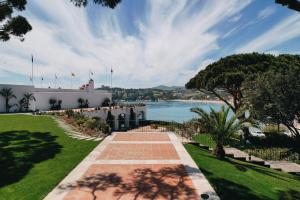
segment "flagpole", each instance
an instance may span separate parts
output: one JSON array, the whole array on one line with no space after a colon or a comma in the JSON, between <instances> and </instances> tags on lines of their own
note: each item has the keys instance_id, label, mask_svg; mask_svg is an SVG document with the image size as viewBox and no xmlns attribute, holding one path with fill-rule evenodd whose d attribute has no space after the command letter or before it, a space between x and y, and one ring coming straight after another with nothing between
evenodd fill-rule
<instances>
[{"instance_id":1,"label":"flagpole","mask_svg":"<svg viewBox=\"0 0 300 200\"><path fill-rule=\"evenodd\" d=\"M32 57L32 72L31 77L32 85L34 85L33 78L33 54Z\"/></svg>"},{"instance_id":2,"label":"flagpole","mask_svg":"<svg viewBox=\"0 0 300 200\"><path fill-rule=\"evenodd\" d=\"M113 92L112 89L112 82L113 70L111 66L111 94Z\"/></svg>"}]
</instances>

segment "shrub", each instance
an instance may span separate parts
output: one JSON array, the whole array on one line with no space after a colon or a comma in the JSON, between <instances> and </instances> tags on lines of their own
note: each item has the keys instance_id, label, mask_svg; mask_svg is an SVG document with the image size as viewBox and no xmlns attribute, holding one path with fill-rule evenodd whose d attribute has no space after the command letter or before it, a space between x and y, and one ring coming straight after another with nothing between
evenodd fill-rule
<instances>
[{"instance_id":1,"label":"shrub","mask_svg":"<svg viewBox=\"0 0 300 200\"><path fill-rule=\"evenodd\" d=\"M94 130L100 126L100 122L97 120L93 119L89 119L87 120L86 121L84 125L86 126L86 127L91 129Z\"/></svg>"},{"instance_id":2,"label":"shrub","mask_svg":"<svg viewBox=\"0 0 300 200\"><path fill-rule=\"evenodd\" d=\"M105 98L103 102L102 103L102 107L108 107L110 103L110 99L109 98Z\"/></svg>"},{"instance_id":3,"label":"shrub","mask_svg":"<svg viewBox=\"0 0 300 200\"><path fill-rule=\"evenodd\" d=\"M79 118L77 119L76 120L76 124L79 126L83 125L86 121L84 118Z\"/></svg>"},{"instance_id":4,"label":"shrub","mask_svg":"<svg viewBox=\"0 0 300 200\"><path fill-rule=\"evenodd\" d=\"M270 124L268 125L267 125L263 128L263 132L266 134L271 133L282 133L286 130L281 126L278 127L278 125Z\"/></svg>"},{"instance_id":5,"label":"shrub","mask_svg":"<svg viewBox=\"0 0 300 200\"><path fill-rule=\"evenodd\" d=\"M109 134L111 131L111 129L109 125L104 122L100 121L100 125L99 129L102 133L107 134Z\"/></svg>"},{"instance_id":6,"label":"shrub","mask_svg":"<svg viewBox=\"0 0 300 200\"><path fill-rule=\"evenodd\" d=\"M74 111L71 109L69 109L65 111L65 116L66 114L68 118L75 116L74 115Z\"/></svg>"},{"instance_id":7,"label":"shrub","mask_svg":"<svg viewBox=\"0 0 300 200\"><path fill-rule=\"evenodd\" d=\"M156 124L152 124L150 125L151 129L157 129L158 127L158 125Z\"/></svg>"}]
</instances>

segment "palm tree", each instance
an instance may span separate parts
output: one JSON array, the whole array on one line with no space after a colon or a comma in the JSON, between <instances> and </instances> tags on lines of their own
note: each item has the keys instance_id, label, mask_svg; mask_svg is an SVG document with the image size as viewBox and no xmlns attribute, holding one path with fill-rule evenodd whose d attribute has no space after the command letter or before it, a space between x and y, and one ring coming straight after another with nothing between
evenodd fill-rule
<instances>
[{"instance_id":1,"label":"palm tree","mask_svg":"<svg viewBox=\"0 0 300 200\"><path fill-rule=\"evenodd\" d=\"M225 157L225 153L223 145L232 135L242 128L243 125L245 125L245 120L241 120L237 119L243 114L243 112L239 112L235 114L234 113L231 117L229 116L230 108L226 108L222 106L220 111L216 112L214 109L210 108L210 113L205 112L203 109L199 108L192 108L191 111L196 113L199 115L200 119L204 124L204 128L212 137L216 144L216 146L213 152L217 157L221 159Z\"/></svg>"},{"instance_id":2,"label":"palm tree","mask_svg":"<svg viewBox=\"0 0 300 200\"><path fill-rule=\"evenodd\" d=\"M16 98L16 97L13 92L11 88L2 88L1 92L0 90L0 95L4 97L5 99L5 104L6 112L8 113L10 109L13 106L9 104L9 102L12 98Z\"/></svg>"},{"instance_id":3,"label":"palm tree","mask_svg":"<svg viewBox=\"0 0 300 200\"><path fill-rule=\"evenodd\" d=\"M25 93L24 96L20 101L21 105L20 106L24 108L26 112L28 112L30 104L30 101L36 101L36 100L33 94L31 93Z\"/></svg>"}]
</instances>

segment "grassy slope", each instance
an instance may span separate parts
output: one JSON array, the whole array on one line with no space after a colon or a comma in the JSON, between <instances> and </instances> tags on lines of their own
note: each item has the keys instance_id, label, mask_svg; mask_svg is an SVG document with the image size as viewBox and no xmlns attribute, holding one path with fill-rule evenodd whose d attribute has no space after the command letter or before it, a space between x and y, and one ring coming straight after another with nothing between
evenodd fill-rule
<instances>
[{"instance_id":1,"label":"grassy slope","mask_svg":"<svg viewBox=\"0 0 300 200\"><path fill-rule=\"evenodd\" d=\"M300 199L300 177L277 171L267 168L232 159L228 159L223 161L217 159L208 152L190 144L186 144L185 147L214 188L221 198L223 200L231 200L235 199L240 200L254 200L252 199L261 200L271 200L280 199L289 200Z\"/></svg>"},{"instance_id":2,"label":"grassy slope","mask_svg":"<svg viewBox=\"0 0 300 200\"><path fill-rule=\"evenodd\" d=\"M7 200L16 199L25 199L32 200L41 199L77 165L99 142L87 141L82 141L70 138L60 129L50 117L43 116L7 115L0 115L0 197Z\"/></svg>"}]
</instances>

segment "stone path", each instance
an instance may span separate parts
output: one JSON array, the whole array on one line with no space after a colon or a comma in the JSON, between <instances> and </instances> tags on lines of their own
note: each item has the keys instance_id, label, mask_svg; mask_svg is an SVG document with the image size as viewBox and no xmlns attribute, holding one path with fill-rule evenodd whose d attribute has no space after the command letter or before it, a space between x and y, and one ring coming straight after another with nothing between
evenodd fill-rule
<instances>
[{"instance_id":1,"label":"stone path","mask_svg":"<svg viewBox=\"0 0 300 200\"><path fill-rule=\"evenodd\" d=\"M185 199L189 200L210 199L220 199L213 189L174 133L149 132L147 133L135 132L115 133L108 137L100 144L44 199L47 200L110 200L153 199L157 200L170 199ZM208 194L209 198L202 198L207 196Z\"/></svg>"},{"instance_id":2,"label":"stone path","mask_svg":"<svg viewBox=\"0 0 300 200\"><path fill-rule=\"evenodd\" d=\"M86 140L99 141L103 139L102 137L96 137L85 135L84 135L80 132L74 130L74 128L67 124L63 121L56 117L53 117L53 118L58 125L58 126L64 130L67 135L73 138L81 140Z\"/></svg>"}]
</instances>

